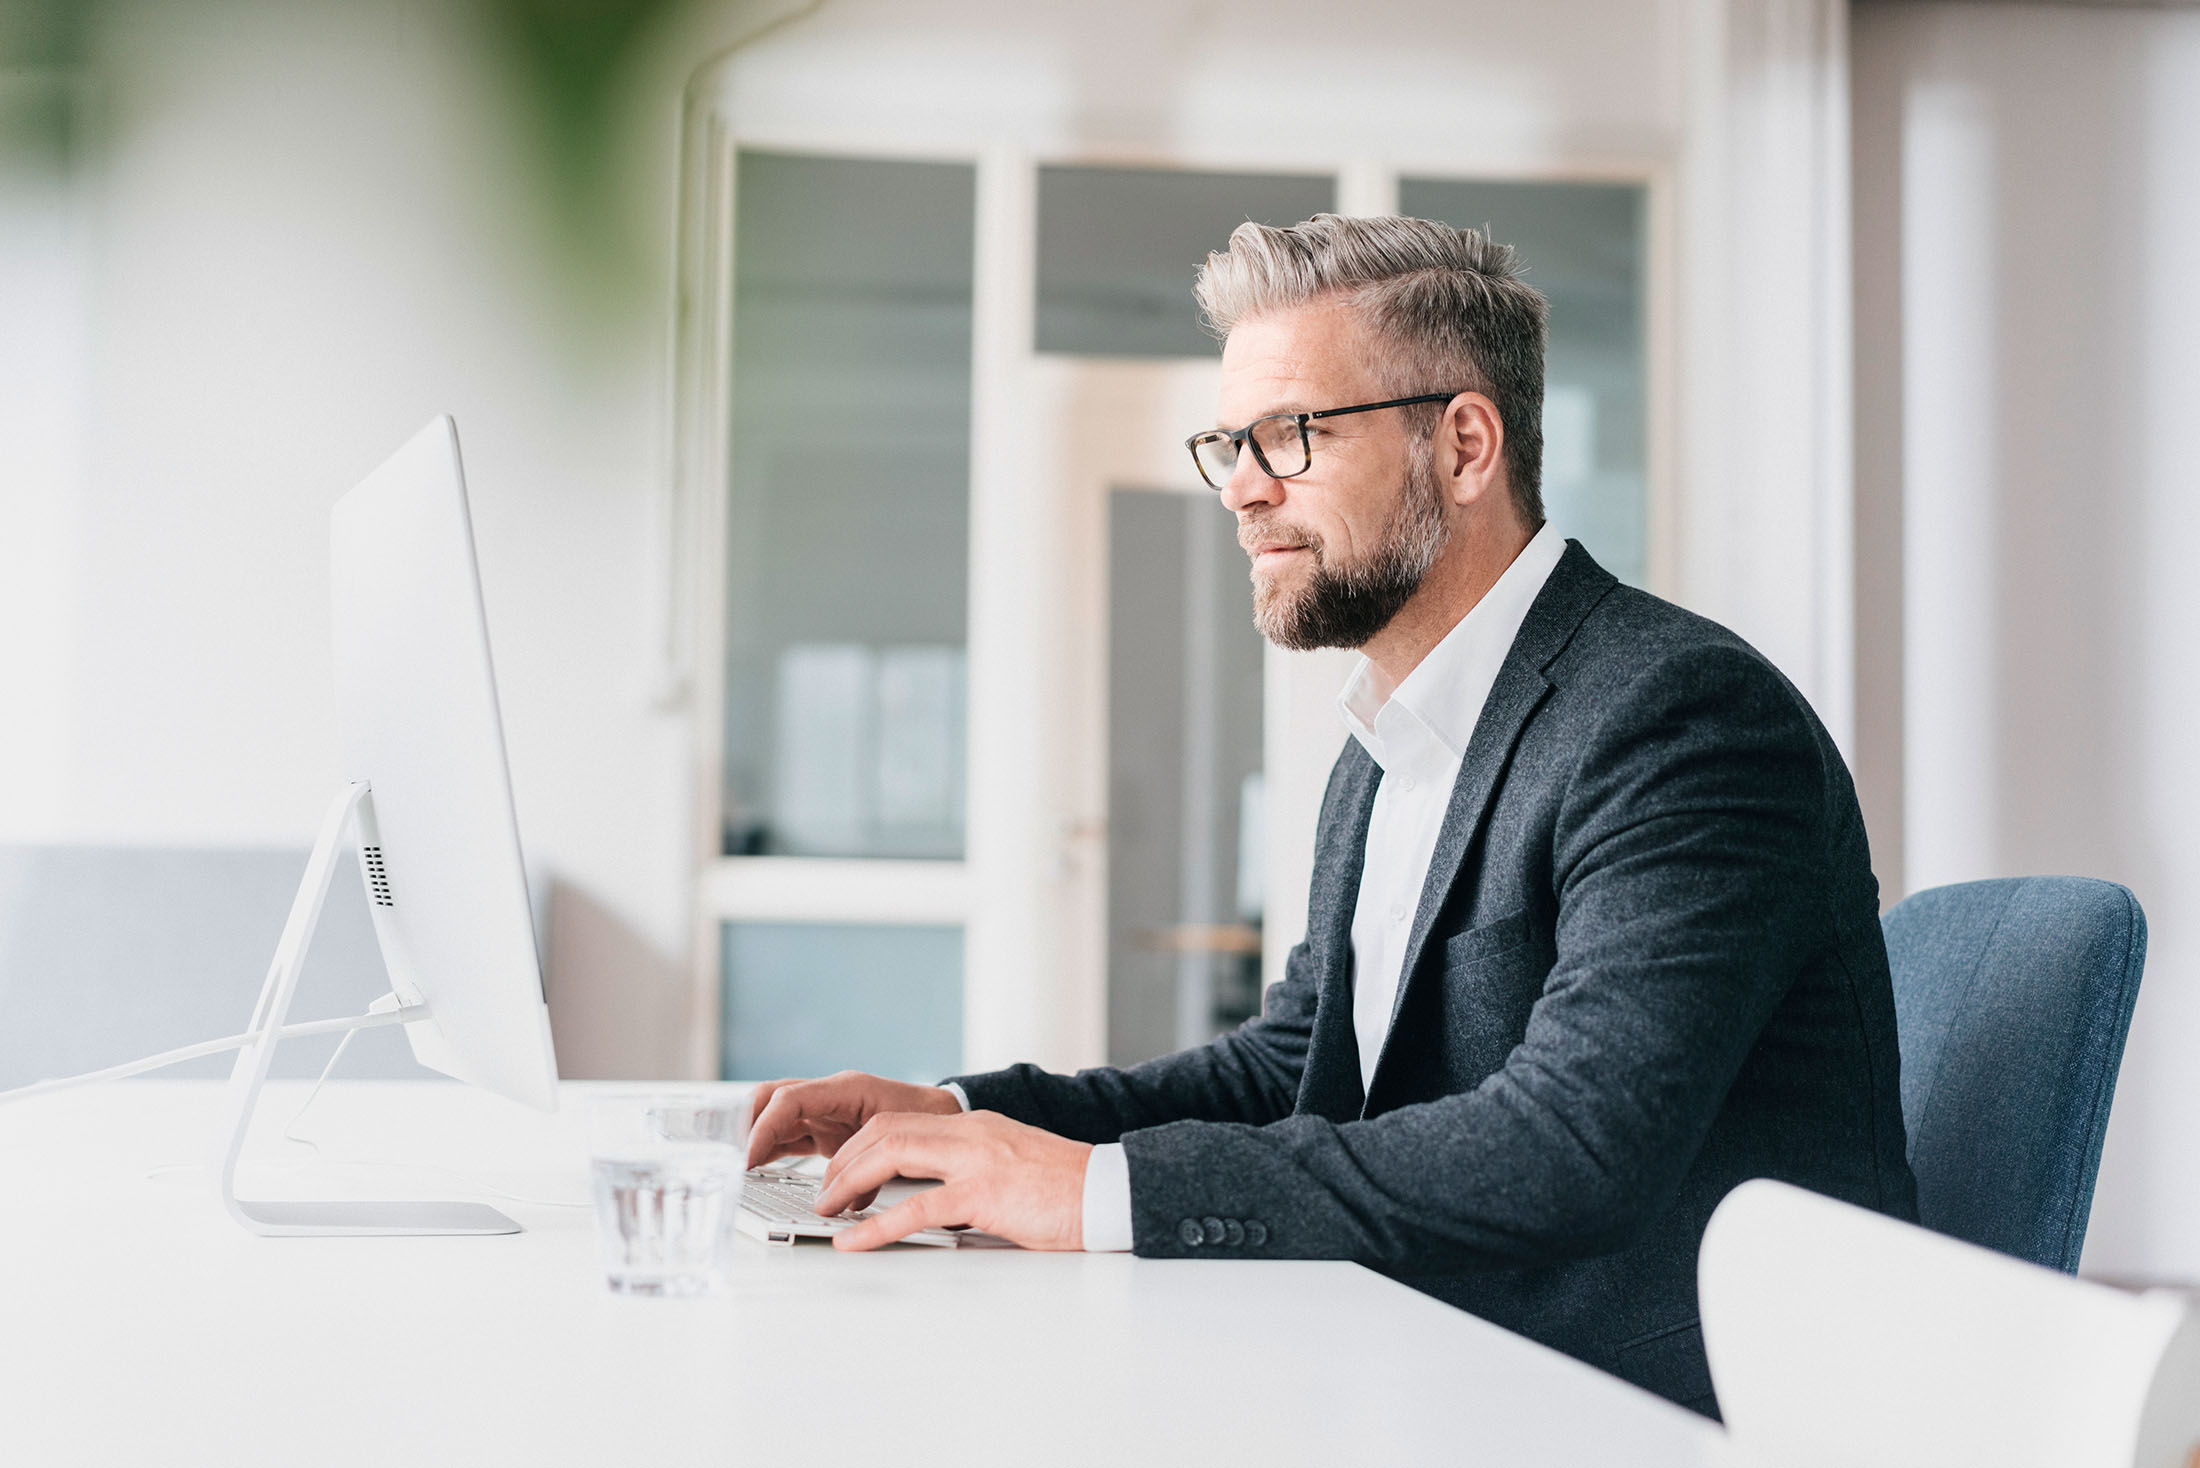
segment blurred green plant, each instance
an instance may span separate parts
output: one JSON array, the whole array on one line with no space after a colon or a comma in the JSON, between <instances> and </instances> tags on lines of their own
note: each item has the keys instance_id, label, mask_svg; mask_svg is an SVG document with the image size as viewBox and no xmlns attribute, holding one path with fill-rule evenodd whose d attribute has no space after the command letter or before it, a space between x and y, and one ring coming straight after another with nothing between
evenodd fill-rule
<instances>
[{"instance_id":1,"label":"blurred green plant","mask_svg":"<svg viewBox=\"0 0 2200 1468\"><path fill-rule=\"evenodd\" d=\"M634 256L638 238L649 237L618 215L623 195L618 177L617 137L620 84L647 33L685 0L482 0L489 39L503 48L531 114L529 134L540 150L552 221L566 265L609 298L610 305L643 275Z\"/></svg>"},{"instance_id":2,"label":"blurred green plant","mask_svg":"<svg viewBox=\"0 0 2200 1468\"><path fill-rule=\"evenodd\" d=\"M79 99L84 85L88 6L78 0L0 0L0 160L12 168L54 172L66 171L80 147L83 132Z\"/></svg>"}]
</instances>

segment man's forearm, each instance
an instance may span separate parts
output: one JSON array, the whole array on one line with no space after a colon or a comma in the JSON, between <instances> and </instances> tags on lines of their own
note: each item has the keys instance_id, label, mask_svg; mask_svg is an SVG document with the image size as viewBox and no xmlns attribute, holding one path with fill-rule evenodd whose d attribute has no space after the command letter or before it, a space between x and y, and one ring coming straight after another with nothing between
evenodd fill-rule
<instances>
[{"instance_id":1,"label":"man's forearm","mask_svg":"<svg viewBox=\"0 0 2200 1468\"><path fill-rule=\"evenodd\" d=\"M1180 1120L1226 1121L1260 1125L1288 1116L1293 1108L1311 1032L1317 989L1302 943L1286 964L1286 978L1267 992L1262 1015L1210 1043L1126 1068L1098 1067L1063 1076L1028 1064L952 1080L969 1107L996 1112L1066 1137L1095 1144L1117 1142L1124 1133Z\"/></svg>"}]
</instances>

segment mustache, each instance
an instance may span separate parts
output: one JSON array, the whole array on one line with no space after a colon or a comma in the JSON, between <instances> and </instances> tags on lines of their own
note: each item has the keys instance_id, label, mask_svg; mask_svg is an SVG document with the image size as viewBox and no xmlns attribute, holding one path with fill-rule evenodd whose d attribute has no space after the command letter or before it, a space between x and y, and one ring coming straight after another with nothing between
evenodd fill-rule
<instances>
[{"instance_id":1,"label":"mustache","mask_svg":"<svg viewBox=\"0 0 2200 1468\"><path fill-rule=\"evenodd\" d=\"M1236 537L1241 548L1249 557L1269 550L1299 548L1307 548L1319 554L1322 548L1321 539L1311 531L1296 530L1266 522L1256 521L1240 524Z\"/></svg>"}]
</instances>

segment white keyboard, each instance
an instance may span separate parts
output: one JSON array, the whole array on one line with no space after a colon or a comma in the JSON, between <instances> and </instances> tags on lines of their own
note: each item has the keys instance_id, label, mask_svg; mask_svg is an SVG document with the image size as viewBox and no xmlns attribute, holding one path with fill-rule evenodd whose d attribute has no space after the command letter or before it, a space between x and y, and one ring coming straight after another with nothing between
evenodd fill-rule
<instances>
[{"instance_id":1,"label":"white keyboard","mask_svg":"<svg viewBox=\"0 0 2200 1468\"><path fill-rule=\"evenodd\" d=\"M818 1180L759 1168L746 1173L735 1221L740 1230L769 1244L792 1245L799 1237L827 1239L882 1211L877 1206L826 1218L815 1212L814 1206L820 1187ZM923 1229L906 1237L902 1242L954 1248L959 1241L958 1233L944 1229Z\"/></svg>"}]
</instances>

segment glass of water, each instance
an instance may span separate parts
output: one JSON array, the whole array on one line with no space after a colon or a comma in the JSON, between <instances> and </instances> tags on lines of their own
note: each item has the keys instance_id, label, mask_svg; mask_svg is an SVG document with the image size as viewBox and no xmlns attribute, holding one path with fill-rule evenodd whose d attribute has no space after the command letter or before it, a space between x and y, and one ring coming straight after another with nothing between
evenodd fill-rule
<instances>
[{"instance_id":1,"label":"glass of water","mask_svg":"<svg viewBox=\"0 0 2200 1468\"><path fill-rule=\"evenodd\" d=\"M708 1294L723 1287L730 1263L747 1137L747 1105L732 1097L673 1095L604 1097L591 1116L593 1185L600 1247L609 1287L620 1294L675 1297Z\"/></svg>"}]
</instances>

